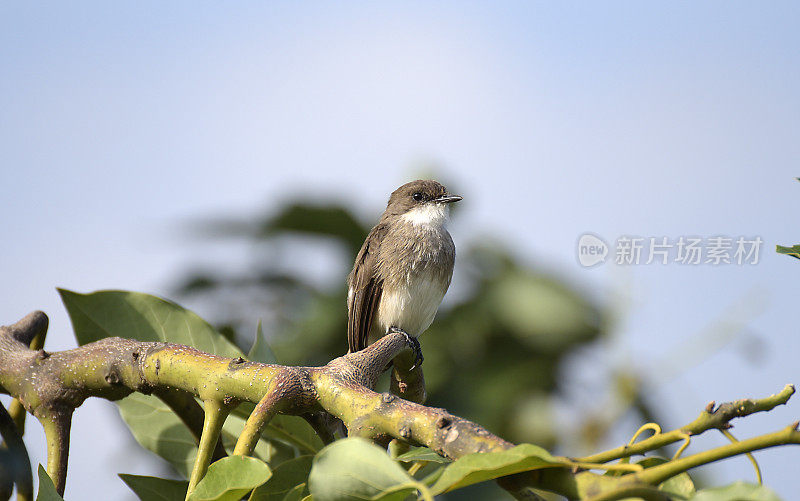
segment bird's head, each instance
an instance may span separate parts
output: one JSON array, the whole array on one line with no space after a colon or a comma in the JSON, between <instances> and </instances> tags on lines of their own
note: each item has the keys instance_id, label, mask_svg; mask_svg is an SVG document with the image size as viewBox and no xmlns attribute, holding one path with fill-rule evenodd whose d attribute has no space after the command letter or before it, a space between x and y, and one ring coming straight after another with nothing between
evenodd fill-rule
<instances>
[{"instance_id":1,"label":"bird's head","mask_svg":"<svg viewBox=\"0 0 800 501\"><path fill-rule=\"evenodd\" d=\"M438 226L444 223L447 217L450 203L459 201L463 198L457 195L449 194L443 185L433 180L416 180L405 184L394 191L390 196L385 215L398 216L415 225L431 225Z\"/></svg>"}]
</instances>

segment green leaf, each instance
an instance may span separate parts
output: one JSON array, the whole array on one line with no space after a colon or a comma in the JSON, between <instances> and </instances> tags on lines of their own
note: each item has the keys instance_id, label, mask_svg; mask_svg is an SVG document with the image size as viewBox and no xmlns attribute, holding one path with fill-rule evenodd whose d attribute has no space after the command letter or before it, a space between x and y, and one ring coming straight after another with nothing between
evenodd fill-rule
<instances>
[{"instance_id":1,"label":"green leaf","mask_svg":"<svg viewBox=\"0 0 800 501\"><path fill-rule=\"evenodd\" d=\"M399 455L394 459L403 462L411 462L422 461L440 463L450 463L452 461L439 455L435 452L427 447L411 447L408 451Z\"/></svg>"},{"instance_id":2,"label":"green leaf","mask_svg":"<svg viewBox=\"0 0 800 501\"><path fill-rule=\"evenodd\" d=\"M264 337L261 320L259 320L257 326L254 342L247 355L247 359L251 361L272 364L277 363L276 358L266 341Z\"/></svg>"},{"instance_id":3,"label":"green leaf","mask_svg":"<svg viewBox=\"0 0 800 501\"><path fill-rule=\"evenodd\" d=\"M171 464L184 478L188 478L193 466L197 451L197 443L194 437L179 418L169 407L156 397L135 393L117 402L121 416L128 426L137 442L143 447L161 457ZM280 462L295 456L296 447L289 447L262 434L254 452L255 456L267 462ZM244 426L246 417L231 413L224 425L222 434L223 444L228 450L232 449Z\"/></svg>"},{"instance_id":4,"label":"green leaf","mask_svg":"<svg viewBox=\"0 0 800 501\"><path fill-rule=\"evenodd\" d=\"M410 494L415 492L417 483L400 465L389 457L385 450L367 440L357 437L351 437L334 442L320 451L314 459L309 478L310 491L314 501L370 500L403 500Z\"/></svg>"},{"instance_id":5,"label":"green leaf","mask_svg":"<svg viewBox=\"0 0 800 501\"><path fill-rule=\"evenodd\" d=\"M291 490L287 493L285 497L283 497L282 501L302 501L306 487L305 482L296 486Z\"/></svg>"},{"instance_id":6,"label":"green leaf","mask_svg":"<svg viewBox=\"0 0 800 501\"><path fill-rule=\"evenodd\" d=\"M43 466L39 463L38 472L39 486L36 501L64 501L62 497L58 493L51 478L49 476Z\"/></svg>"},{"instance_id":7,"label":"green leaf","mask_svg":"<svg viewBox=\"0 0 800 501\"><path fill-rule=\"evenodd\" d=\"M310 425L302 417L279 414L273 417L262 432L262 436L274 441L280 441L296 447L301 454L315 454L321 450L324 445L322 441Z\"/></svg>"},{"instance_id":8,"label":"green leaf","mask_svg":"<svg viewBox=\"0 0 800 501\"><path fill-rule=\"evenodd\" d=\"M687 472L683 472L666 480L659 485L658 489L680 499L687 499L695 493L695 487L691 478ZM653 456L644 459L636 463L645 468L650 468L670 461L661 457Z\"/></svg>"},{"instance_id":9,"label":"green leaf","mask_svg":"<svg viewBox=\"0 0 800 501\"><path fill-rule=\"evenodd\" d=\"M256 489L250 497L250 501L279 501L289 497L290 493L296 490L296 488L302 486L297 495L297 499L301 498L312 466L313 456L306 455L282 463L274 469L272 477L267 482Z\"/></svg>"},{"instance_id":10,"label":"green leaf","mask_svg":"<svg viewBox=\"0 0 800 501\"><path fill-rule=\"evenodd\" d=\"M126 474L119 474L119 476L138 497L142 501L184 501L189 482L155 477Z\"/></svg>"},{"instance_id":11,"label":"green leaf","mask_svg":"<svg viewBox=\"0 0 800 501\"><path fill-rule=\"evenodd\" d=\"M237 501L250 491L267 481L273 475L269 467L262 461L255 458L243 456L229 456L211 464L206 474L189 497L189 501Z\"/></svg>"},{"instance_id":12,"label":"green leaf","mask_svg":"<svg viewBox=\"0 0 800 501\"><path fill-rule=\"evenodd\" d=\"M791 256L795 258L800 259L800 244L794 245L790 247L778 245L776 245L776 252L781 254L785 254Z\"/></svg>"},{"instance_id":13,"label":"green leaf","mask_svg":"<svg viewBox=\"0 0 800 501\"><path fill-rule=\"evenodd\" d=\"M177 415L165 404L156 397L137 393L133 393L127 397L117 402L118 408L121 416L128 426L137 442L146 449L160 456L168 462L184 477L188 478L193 466L197 450L197 443L193 436Z\"/></svg>"},{"instance_id":14,"label":"green leaf","mask_svg":"<svg viewBox=\"0 0 800 501\"><path fill-rule=\"evenodd\" d=\"M530 444L521 444L510 449L502 451L485 453L477 453L464 456L455 461L445 468L442 474L430 489L435 494L439 494L444 492L480 482L524 471L564 465L543 448Z\"/></svg>"},{"instance_id":15,"label":"green leaf","mask_svg":"<svg viewBox=\"0 0 800 501\"><path fill-rule=\"evenodd\" d=\"M243 355L239 349L215 330L211 325L194 313L172 302L148 294L124 291L100 291L88 294L81 294L62 289L58 290L71 319L77 341L81 345L104 338L114 336L145 341L161 341L187 345L217 355L234 358Z\"/></svg>"},{"instance_id":16,"label":"green leaf","mask_svg":"<svg viewBox=\"0 0 800 501\"><path fill-rule=\"evenodd\" d=\"M716 488L702 489L689 499L691 501L780 501L780 498L771 490L764 486L738 481L729 485Z\"/></svg>"},{"instance_id":17,"label":"green leaf","mask_svg":"<svg viewBox=\"0 0 800 501\"><path fill-rule=\"evenodd\" d=\"M589 336L597 331L599 323L596 310L580 295L559 281L520 269L507 272L488 289L488 299L497 322L522 342L534 349L547 352L558 352L564 346Z\"/></svg>"},{"instance_id":18,"label":"green leaf","mask_svg":"<svg viewBox=\"0 0 800 501\"><path fill-rule=\"evenodd\" d=\"M265 222L263 229L263 235L272 235L288 231L313 235L328 236L334 237L348 244L354 255L360 247L367 233L368 229L355 219L349 209L337 204L324 205L310 204L301 202L285 207L282 212Z\"/></svg>"}]
</instances>

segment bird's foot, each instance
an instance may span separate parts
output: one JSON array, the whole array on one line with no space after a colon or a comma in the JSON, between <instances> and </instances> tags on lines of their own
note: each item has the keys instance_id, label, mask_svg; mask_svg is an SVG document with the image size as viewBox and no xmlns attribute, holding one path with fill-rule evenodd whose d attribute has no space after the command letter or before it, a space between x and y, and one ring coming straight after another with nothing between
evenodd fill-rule
<instances>
[{"instance_id":1,"label":"bird's foot","mask_svg":"<svg viewBox=\"0 0 800 501\"><path fill-rule=\"evenodd\" d=\"M421 365L424 360L420 344L417 338L410 335L406 332L398 327L393 326L388 329L388 333L399 333L403 334L405 338L407 343L413 351L415 356L415 361L413 366L408 370L412 370Z\"/></svg>"}]
</instances>

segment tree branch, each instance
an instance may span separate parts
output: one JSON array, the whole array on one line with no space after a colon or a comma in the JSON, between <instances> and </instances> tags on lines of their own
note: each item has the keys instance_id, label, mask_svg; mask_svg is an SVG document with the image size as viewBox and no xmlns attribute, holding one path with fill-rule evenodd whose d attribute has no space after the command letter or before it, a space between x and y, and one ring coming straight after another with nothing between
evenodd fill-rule
<instances>
[{"instance_id":1,"label":"tree branch","mask_svg":"<svg viewBox=\"0 0 800 501\"><path fill-rule=\"evenodd\" d=\"M640 482L656 485L671 477L693 468L730 457L780 445L789 444L800 444L800 433L798 429L798 422L793 424L779 431L739 441L698 453L649 468L640 473L633 474Z\"/></svg>"},{"instance_id":2,"label":"tree branch","mask_svg":"<svg viewBox=\"0 0 800 501\"><path fill-rule=\"evenodd\" d=\"M21 328L24 333L22 337L26 338L33 335L28 344L30 349L36 351L42 350L43 348L49 323L48 317L42 312L34 312L28 324ZM26 413L22 404L18 399L14 398L11 403L8 411L16 426L19 431L20 436L24 435L25 427Z\"/></svg>"},{"instance_id":3,"label":"tree branch","mask_svg":"<svg viewBox=\"0 0 800 501\"><path fill-rule=\"evenodd\" d=\"M210 446L217 443L218 434L212 432L224 423L223 413L214 410L215 406L229 407L241 401L260 402L277 412L302 416L324 411L341 420L352 434L374 437L391 437L430 447L446 457L457 458L468 453L504 449L512 445L475 424L444 411L412 403L387 393L382 395L371 391L380 375L398 355L408 349L403 334L388 335L364 350L337 358L324 367L286 367L215 356L186 346L155 342L142 342L120 338L107 338L67 351L51 353L33 351L24 343L32 328L28 325L47 318L39 312L0 332L0 389L17 397L43 424L50 444L48 470L62 493L66 476L70 418L73 410L91 395L115 401L135 391L155 394L171 406L197 437L198 414L192 395L197 395L206 405L205 419L200 439L200 450L192 477L196 484L206 470ZM394 373L414 395L424 395L413 383L422 381L420 368L408 372L400 358ZM248 434L239 449L245 450L267 420L267 412L251 418Z\"/></svg>"},{"instance_id":4,"label":"tree branch","mask_svg":"<svg viewBox=\"0 0 800 501\"><path fill-rule=\"evenodd\" d=\"M222 428L227 417L231 409L230 405L226 405L223 401L214 399L205 399L204 404L205 418L202 433L194 466L190 476L188 488L186 496L187 500L207 471L210 464L213 452L219 440Z\"/></svg>"},{"instance_id":5,"label":"tree branch","mask_svg":"<svg viewBox=\"0 0 800 501\"><path fill-rule=\"evenodd\" d=\"M698 435L711 429L726 429L730 427L729 423L733 418L744 417L757 412L769 411L779 405L784 405L794 393L795 389L793 385L787 384L779 393L760 399L743 399L732 402L724 403L715 409L715 402L711 401L696 419L683 427L664 433L657 433L653 436L636 443L619 447L603 452L577 459L582 462L601 463L645 453L685 439L689 436Z\"/></svg>"},{"instance_id":6,"label":"tree branch","mask_svg":"<svg viewBox=\"0 0 800 501\"><path fill-rule=\"evenodd\" d=\"M504 450L514 446L477 424L438 409L403 399L392 393L380 394L372 391L381 373L394 361L394 391L412 400L425 401L424 381L421 368L408 369L413 362L404 334L389 334L362 351L339 357L322 367L286 367L212 355L187 346L158 342L143 342L120 338L105 338L69 351L50 353L28 347L34 335L46 327L46 315L36 311L11 327L0 327L0 391L11 394L42 422L48 442L48 471L62 494L65 486L71 415L85 399L94 396L116 401L135 391L158 396L179 415L200 444L190 481L190 493L204 475L212 458L226 454L218 438L227 414L242 401L257 403L234 450L238 454L250 454L264 426L278 413L301 416L309 420L325 442L333 439L331 424L340 420L351 435L367 437L386 444L393 438L409 444L427 446L446 458L457 459L468 454ZM781 393L759 400L744 400L722 405L715 410L711 404L696 420L680 429L575 461L562 458L564 464L575 469L555 467L520 473L500 479L499 484L521 499L529 499L531 486L573 498L613 495L622 488L637 493L685 469L749 450L786 443L797 443L797 430L758 437L618 477L599 475L579 468L598 468L598 464L652 450L713 428L726 428L730 419L769 409L786 402L795 390L790 384ZM204 413L195 402L195 396L204 402Z\"/></svg>"},{"instance_id":7,"label":"tree branch","mask_svg":"<svg viewBox=\"0 0 800 501\"><path fill-rule=\"evenodd\" d=\"M35 415L43 426L48 447L47 462L47 472L53 481L58 493L63 496L65 490L68 461L71 423L73 409L69 408L36 408Z\"/></svg>"}]
</instances>

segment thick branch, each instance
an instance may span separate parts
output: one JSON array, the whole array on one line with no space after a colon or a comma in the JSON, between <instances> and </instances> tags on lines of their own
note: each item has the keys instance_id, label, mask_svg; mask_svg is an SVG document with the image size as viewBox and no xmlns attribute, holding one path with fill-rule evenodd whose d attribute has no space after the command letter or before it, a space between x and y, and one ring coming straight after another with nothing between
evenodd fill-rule
<instances>
[{"instance_id":1,"label":"thick branch","mask_svg":"<svg viewBox=\"0 0 800 501\"><path fill-rule=\"evenodd\" d=\"M62 490L65 472L70 413L91 395L116 400L136 391L156 394L171 406L197 436L198 415L190 395L197 395L205 402L273 402L276 412L309 417L324 410L344 422L351 433L376 437L389 436L428 446L448 457L456 458L468 453L503 449L512 445L475 424L440 410L414 404L389 394L382 395L371 391L379 376L396 356L408 348L402 333L386 336L363 351L335 359L323 367L286 367L215 356L186 346L109 337L72 350L57 353L34 352L9 332L14 329L0 332L0 388L19 398L26 408L42 420L53 445L48 463L51 475ZM398 374L401 380L422 381L419 369L409 372L399 365ZM253 441L266 418L254 416L248 441ZM205 470L199 462L196 482Z\"/></svg>"},{"instance_id":2,"label":"thick branch","mask_svg":"<svg viewBox=\"0 0 800 501\"><path fill-rule=\"evenodd\" d=\"M248 421L235 452L246 454L257 440L262 428L275 413L303 416L323 431L338 418L352 435L364 436L385 443L394 437L408 443L426 446L453 460L468 454L503 450L514 446L478 425L437 408L426 407L389 393L381 394L372 391L380 374L395 360L396 392L415 400L424 401L421 369L409 370L404 361L408 346L404 334L389 334L366 349L335 359L323 367L287 367L219 357L182 345L108 338L68 351L51 353L29 349L30 333L40 329L43 315L34 313L11 327L0 328L0 391L12 394L43 423L48 440L48 470L60 492L64 491L71 412L90 396L116 400L136 391L161 397L181 418L201 442L190 485L196 485L205 472L212 455L220 455L219 431L229 410L244 401L260 403ZM601 495L624 486L634 488L646 479L655 482L675 473L662 467L650 468L658 478L641 477L639 473L617 477L604 476L585 471L579 473L563 468L551 468L504 477L500 484L521 497L532 485L573 498ZM584 463L600 463L654 449L715 427L723 429L731 418L769 409L786 402L794 390L788 386L784 391L767 399L736 402L713 411L713 405L686 427L580 460ZM673 462L687 469L692 461L716 460L696 455ZM749 440L728 446L728 452L754 446ZM197 395L206 405L201 427L200 411L193 398ZM333 439L329 432L323 439Z\"/></svg>"},{"instance_id":3,"label":"thick branch","mask_svg":"<svg viewBox=\"0 0 800 501\"><path fill-rule=\"evenodd\" d=\"M45 339L49 322L48 317L42 312L37 311L25 318L31 317L27 324L22 328L24 333L21 337L25 339L33 335L28 344L30 349L36 351L43 349ZM24 435L25 428L26 412L21 402L15 398L11 403L8 412L16 425L20 436Z\"/></svg>"}]
</instances>

